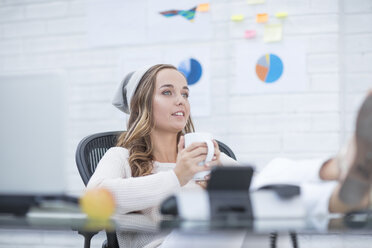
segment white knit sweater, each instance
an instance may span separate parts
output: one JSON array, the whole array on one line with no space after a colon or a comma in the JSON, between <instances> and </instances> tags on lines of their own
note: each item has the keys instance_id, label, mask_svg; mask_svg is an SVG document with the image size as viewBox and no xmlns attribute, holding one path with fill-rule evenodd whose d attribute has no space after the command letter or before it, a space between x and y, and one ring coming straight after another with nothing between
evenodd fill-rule
<instances>
[{"instance_id":1,"label":"white knit sweater","mask_svg":"<svg viewBox=\"0 0 372 248\"><path fill-rule=\"evenodd\" d=\"M176 164L174 163L166 163L154 162L153 174L141 177L132 177L131 169L128 162L129 154L127 149L120 147L113 147L108 150L102 158L99 163L86 188L100 187L104 187L111 191L116 201L117 207L116 214L124 214L135 211L141 211L146 219L155 219L159 217L158 208L161 202L168 196L179 190L192 188L201 189L193 180L181 188L178 179L173 170ZM165 234L123 233L125 232L117 232L119 247L155 247L160 244ZM223 165L236 165L237 162L223 153L221 153L220 160ZM145 223L131 223L140 226Z\"/></svg>"}]
</instances>

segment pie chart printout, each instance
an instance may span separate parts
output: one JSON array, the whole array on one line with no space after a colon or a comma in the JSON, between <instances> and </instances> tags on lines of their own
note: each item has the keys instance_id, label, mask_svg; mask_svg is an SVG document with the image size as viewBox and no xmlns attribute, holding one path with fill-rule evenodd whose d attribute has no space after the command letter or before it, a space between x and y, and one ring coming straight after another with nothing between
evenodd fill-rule
<instances>
[{"instance_id":1,"label":"pie chart printout","mask_svg":"<svg viewBox=\"0 0 372 248\"><path fill-rule=\"evenodd\" d=\"M188 85L193 85L197 83L200 79L202 75L202 67L198 60L197 60L193 58L189 58L191 59L184 60L179 64L178 69L180 71L184 74L187 80Z\"/></svg>"},{"instance_id":2,"label":"pie chart printout","mask_svg":"<svg viewBox=\"0 0 372 248\"><path fill-rule=\"evenodd\" d=\"M273 54L266 54L264 55L258 59L256 66L256 73L259 79L264 82L269 83L273 83L278 80L281 76L283 72L283 65L282 61L277 55Z\"/></svg>"}]
</instances>

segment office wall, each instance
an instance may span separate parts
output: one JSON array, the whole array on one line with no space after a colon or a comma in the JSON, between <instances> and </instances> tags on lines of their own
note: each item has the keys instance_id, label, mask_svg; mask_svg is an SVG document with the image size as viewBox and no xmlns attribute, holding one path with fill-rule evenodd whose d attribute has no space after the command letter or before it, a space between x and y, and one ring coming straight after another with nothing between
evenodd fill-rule
<instances>
[{"instance_id":1,"label":"office wall","mask_svg":"<svg viewBox=\"0 0 372 248\"><path fill-rule=\"evenodd\" d=\"M190 45L207 44L212 50L210 62L211 66L210 76L214 86L210 90L212 107L210 116L195 118L196 130L209 130L219 139L231 146L240 161L255 164L259 169L274 157L307 158L333 155L352 133L355 114L364 94L372 84L372 0L267 0L263 6L248 6L244 0L238 1L217 0L211 1L212 37L209 41L192 41ZM69 86L69 99L68 160L66 167L68 178L68 191L79 195L84 188L74 163L74 152L79 141L85 136L95 132L124 129L124 116L109 104L114 91L122 76L118 74L119 62L123 54L155 50L165 51L169 46L183 47L183 42L163 44L133 45L129 46L119 45L100 48L90 48L87 38L86 8L90 1L76 0L55 1L45 0L0 0L0 74L40 72L55 72L63 75ZM235 54L231 52L235 41L244 40L242 33L257 12L262 9L272 14L278 11L287 11L289 15L283 22L283 39L296 38L303 40L306 49L307 74L311 86L307 92L257 95L232 94L229 89L231 83L235 78ZM242 23L237 24L230 21L230 15L244 13L248 18ZM263 39L260 33L256 39ZM0 244L6 242L1 237Z\"/></svg>"}]
</instances>

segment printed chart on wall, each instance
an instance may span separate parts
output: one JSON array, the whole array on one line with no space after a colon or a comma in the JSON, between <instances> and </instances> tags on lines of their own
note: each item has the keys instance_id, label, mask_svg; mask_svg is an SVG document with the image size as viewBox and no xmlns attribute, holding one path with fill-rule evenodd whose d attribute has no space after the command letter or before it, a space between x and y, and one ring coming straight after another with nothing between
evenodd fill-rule
<instances>
[{"instance_id":1,"label":"printed chart on wall","mask_svg":"<svg viewBox=\"0 0 372 248\"><path fill-rule=\"evenodd\" d=\"M236 65L236 81L232 89L233 93L246 93L250 94L259 93L301 92L308 89L309 85L306 70L306 55L305 48L301 43L293 41L288 41L274 44L250 43L240 42L235 45Z\"/></svg>"},{"instance_id":2,"label":"printed chart on wall","mask_svg":"<svg viewBox=\"0 0 372 248\"><path fill-rule=\"evenodd\" d=\"M203 1L190 0L186 1L162 0L155 1L148 1L148 9L149 39L153 42L165 41L163 42L174 41L203 40L211 38L211 25L210 21L209 4L206 8Z\"/></svg>"},{"instance_id":3,"label":"printed chart on wall","mask_svg":"<svg viewBox=\"0 0 372 248\"><path fill-rule=\"evenodd\" d=\"M199 46L184 48L186 47L179 48L175 48L167 49L166 54L164 60L176 66L185 76L187 80L188 86L190 90L190 95L189 99L190 103L192 116L196 117L199 116L206 116L210 114L210 72L210 67L209 63L210 59L210 53L209 48L198 45Z\"/></svg>"}]
</instances>

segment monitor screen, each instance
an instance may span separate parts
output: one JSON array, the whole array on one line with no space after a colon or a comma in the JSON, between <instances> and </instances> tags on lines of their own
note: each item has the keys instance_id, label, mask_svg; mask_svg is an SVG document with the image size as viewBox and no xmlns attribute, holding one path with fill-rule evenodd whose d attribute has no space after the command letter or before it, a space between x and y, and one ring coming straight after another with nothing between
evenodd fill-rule
<instances>
[{"instance_id":1,"label":"monitor screen","mask_svg":"<svg viewBox=\"0 0 372 248\"><path fill-rule=\"evenodd\" d=\"M0 75L0 111L1 115L0 134L0 194L51 194L64 192L65 187L65 167L66 156L65 152L66 110L66 86L59 74L29 74L27 75Z\"/></svg>"}]
</instances>

